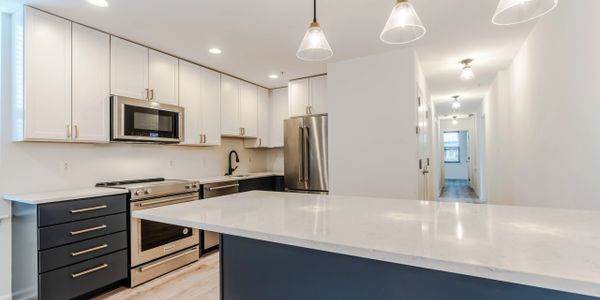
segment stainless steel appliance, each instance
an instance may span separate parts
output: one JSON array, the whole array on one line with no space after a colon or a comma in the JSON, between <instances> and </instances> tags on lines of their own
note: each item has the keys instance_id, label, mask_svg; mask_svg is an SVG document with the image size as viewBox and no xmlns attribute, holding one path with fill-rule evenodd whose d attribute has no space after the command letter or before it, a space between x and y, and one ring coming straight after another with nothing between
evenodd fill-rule
<instances>
[{"instance_id":1,"label":"stainless steel appliance","mask_svg":"<svg viewBox=\"0 0 600 300\"><path fill-rule=\"evenodd\" d=\"M327 114L320 114L292 118L284 121L284 179L286 191L299 192L312 192L321 193L328 192L329 188L328 173L328 118Z\"/></svg>"},{"instance_id":2,"label":"stainless steel appliance","mask_svg":"<svg viewBox=\"0 0 600 300\"><path fill-rule=\"evenodd\" d=\"M131 217L130 222L130 264L131 272L130 285L133 287L188 264L199 259L199 231L195 229L139 219ZM107 187L126 189L130 191L130 210L134 211L200 200L200 186L198 182L182 180L166 180L162 178L150 179L104 183L96 185Z\"/></svg>"},{"instance_id":3,"label":"stainless steel appliance","mask_svg":"<svg viewBox=\"0 0 600 300\"><path fill-rule=\"evenodd\" d=\"M239 181L228 181L226 182L215 183L207 184L203 185L203 199L216 197L235 193L239 192ZM220 238L219 233L212 232L208 231L202 231L200 245L202 254L218 249Z\"/></svg>"},{"instance_id":4,"label":"stainless steel appliance","mask_svg":"<svg viewBox=\"0 0 600 300\"><path fill-rule=\"evenodd\" d=\"M111 141L118 141L143 142L168 143L178 143L183 141L184 133L184 108L173 105L163 104L156 102L136 99L113 95L111 98Z\"/></svg>"}]
</instances>

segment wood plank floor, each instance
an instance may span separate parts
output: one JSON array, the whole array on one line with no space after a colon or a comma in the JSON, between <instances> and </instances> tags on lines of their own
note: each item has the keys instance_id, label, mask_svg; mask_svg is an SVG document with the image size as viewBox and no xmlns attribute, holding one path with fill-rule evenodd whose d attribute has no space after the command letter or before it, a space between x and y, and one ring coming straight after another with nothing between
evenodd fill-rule
<instances>
[{"instance_id":1,"label":"wood plank floor","mask_svg":"<svg viewBox=\"0 0 600 300\"><path fill-rule=\"evenodd\" d=\"M475 191L470 187L468 180L446 179L445 184L440 196L440 201L447 202L452 202L475 203L483 203L479 198Z\"/></svg>"},{"instance_id":2,"label":"wood plank floor","mask_svg":"<svg viewBox=\"0 0 600 300\"><path fill-rule=\"evenodd\" d=\"M199 261L143 284L134 288L127 288L123 287L112 291L95 298L95 300L136 300L140 299L149 300L185 300L189 299L200 300L219 300L219 255L216 251L215 253L201 257Z\"/></svg>"}]
</instances>

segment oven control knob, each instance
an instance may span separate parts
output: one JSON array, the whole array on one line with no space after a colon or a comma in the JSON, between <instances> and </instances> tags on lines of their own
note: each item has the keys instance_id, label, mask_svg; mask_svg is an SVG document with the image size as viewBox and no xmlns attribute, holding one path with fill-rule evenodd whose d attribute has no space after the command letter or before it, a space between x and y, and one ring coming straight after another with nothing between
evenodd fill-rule
<instances>
[{"instance_id":1,"label":"oven control knob","mask_svg":"<svg viewBox=\"0 0 600 300\"><path fill-rule=\"evenodd\" d=\"M147 189L143 192L147 195L151 193L151 189Z\"/></svg>"},{"instance_id":2,"label":"oven control knob","mask_svg":"<svg viewBox=\"0 0 600 300\"><path fill-rule=\"evenodd\" d=\"M188 228L184 228L182 231L182 234L187 235L189 231L189 229Z\"/></svg>"},{"instance_id":3,"label":"oven control knob","mask_svg":"<svg viewBox=\"0 0 600 300\"><path fill-rule=\"evenodd\" d=\"M141 190L135 190L133 194L136 196L139 196L141 194Z\"/></svg>"},{"instance_id":4,"label":"oven control knob","mask_svg":"<svg viewBox=\"0 0 600 300\"><path fill-rule=\"evenodd\" d=\"M185 185L185 189L189 189L192 188L192 185Z\"/></svg>"},{"instance_id":5,"label":"oven control knob","mask_svg":"<svg viewBox=\"0 0 600 300\"><path fill-rule=\"evenodd\" d=\"M191 186L195 189L197 189L199 187L198 184L194 184Z\"/></svg>"}]
</instances>

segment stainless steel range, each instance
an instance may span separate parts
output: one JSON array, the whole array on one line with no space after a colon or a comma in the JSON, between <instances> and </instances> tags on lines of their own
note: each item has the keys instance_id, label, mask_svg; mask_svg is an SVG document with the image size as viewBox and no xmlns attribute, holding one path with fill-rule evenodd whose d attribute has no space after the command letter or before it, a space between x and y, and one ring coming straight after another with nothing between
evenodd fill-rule
<instances>
[{"instance_id":1,"label":"stainless steel range","mask_svg":"<svg viewBox=\"0 0 600 300\"><path fill-rule=\"evenodd\" d=\"M166 224L134 218L130 218L130 230L131 234L130 257L131 276L130 285L133 287L150 280L195 261L199 260L199 233L197 229ZM130 191L130 211L140 210L199 200L200 196L199 192L200 184L194 181L178 180L166 180L161 178L100 183L96 186L126 189Z\"/></svg>"}]
</instances>

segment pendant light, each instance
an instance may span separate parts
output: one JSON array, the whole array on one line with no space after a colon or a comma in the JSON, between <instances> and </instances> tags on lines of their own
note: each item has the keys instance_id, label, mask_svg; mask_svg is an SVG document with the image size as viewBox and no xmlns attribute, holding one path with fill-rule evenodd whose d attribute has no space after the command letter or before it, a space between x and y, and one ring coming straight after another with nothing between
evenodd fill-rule
<instances>
[{"instance_id":1,"label":"pendant light","mask_svg":"<svg viewBox=\"0 0 600 300\"><path fill-rule=\"evenodd\" d=\"M460 76L461 80L466 81L470 80L474 78L474 73L470 65L473 61L473 59L466 59L459 62L464 65L463 69Z\"/></svg>"},{"instance_id":2,"label":"pendant light","mask_svg":"<svg viewBox=\"0 0 600 300\"><path fill-rule=\"evenodd\" d=\"M423 37L426 33L426 29L423 25L412 4L407 0L397 0L397 2L393 9L379 38L384 42L390 44L406 44L417 40Z\"/></svg>"},{"instance_id":3,"label":"pendant light","mask_svg":"<svg viewBox=\"0 0 600 300\"><path fill-rule=\"evenodd\" d=\"M321 61L329 58L334 54L326 38L324 33L316 19L316 0L314 0L313 13L313 20L308 29L296 54L299 59L307 61Z\"/></svg>"},{"instance_id":4,"label":"pendant light","mask_svg":"<svg viewBox=\"0 0 600 300\"><path fill-rule=\"evenodd\" d=\"M461 105L459 101L458 102L458 98L461 96L455 95L457 96L453 96L454 100L452 104L452 107L453 111L458 111L456 110L460 109Z\"/></svg>"},{"instance_id":5,"label":"pendant light","mask_svg":"<svg viewBox=\"0 0 600 300\"><path fill-rule=\"evenodd\" d=\"M499 4L492 19L492 22L497 25L510 25L522 23L541 17L555 8L558 4L558 0L500 0Z\"/></svg>"}]
</instances>

